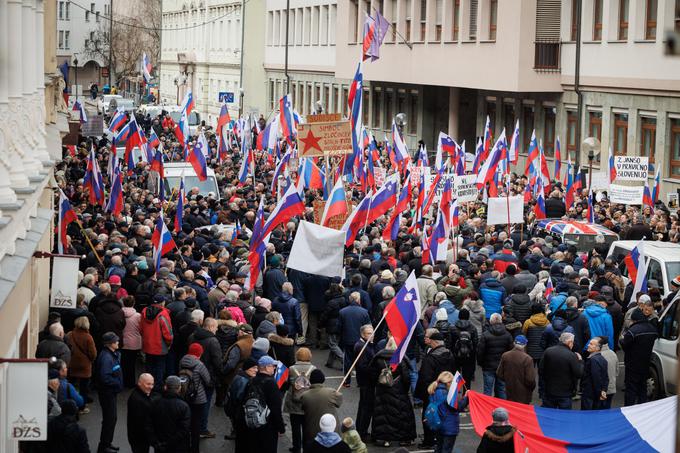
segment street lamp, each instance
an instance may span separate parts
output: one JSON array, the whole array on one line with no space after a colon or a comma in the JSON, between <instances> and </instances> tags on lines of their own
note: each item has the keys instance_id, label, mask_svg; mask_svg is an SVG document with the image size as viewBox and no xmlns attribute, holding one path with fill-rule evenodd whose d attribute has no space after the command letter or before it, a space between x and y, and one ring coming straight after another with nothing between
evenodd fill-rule
<instances>
[{"instance_id":1,"label":"street lamp","mask_svg":"<svg viewBox=\"0 0 680 453\"><path fill-rule=\"evenodd\" d=\"M77 57L78 56L74 57L73 63L75 68L74 73L75 71L75 83L76 97L76 101L78 101L78 61ZM77 53L74 53L74 55L77 55Z\"/></svg>"},{"instance_id":2,"label":"street lamp","mask_svg":"<svg viewBox=\"0 0 680 453\"><path fill-rule=\"evenodd\" d=\"M403 136L403 132L405 127L407 124L407 115L404 113L398 113L395 117L395 122L401 135Z\"/></svg>"},{"instance_id":3,"label":"street lamp","mask_svg":"<svg viewBox=\"0 0 680 453\"><path fill-rule=\"evenodd\" d=\"M243 112L243 108L244 108L243 104L244 96L244 90L241 86L239 89L239 118L242 116Z\"/></svg>"}]
</instances>

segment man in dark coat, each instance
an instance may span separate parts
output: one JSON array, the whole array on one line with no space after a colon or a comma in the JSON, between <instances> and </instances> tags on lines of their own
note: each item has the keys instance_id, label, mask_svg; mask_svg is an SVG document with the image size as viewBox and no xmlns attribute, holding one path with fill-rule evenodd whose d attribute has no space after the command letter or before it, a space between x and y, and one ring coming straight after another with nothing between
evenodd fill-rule
<instances>
[{"instance_id":1,"label":"man in dark coat","mask_svg":"<svg viewBox=\"0 0 680 453\"><path fill-rule=\"evenodd\" d=\"M153 376L147 373L143 373L139 377L137 385L133 390L130 395L127 402L127 434L132 453L148 453L150 446L149 435L147 429L147 425L151 412L152 404L158 399L158 395L153 392L154 381Z\"/></svg>"},{"instance_id":2,"label":"man in dark coat","mask_svg":"<svg viewBox=\"0 0 680 453\"><path fill-rule=\"evenodd\" d=\"M119 338L123 338L123 331L125 327L125 315L122 309L122 304L116 299L114 295L109 295L101 300L94 312L96 318L99 326L100 332L114 332ZM98 350L101 350L103 346L100 338L95 337L94 339Z\"/></svg>"},{"instance_id":3,"label":"man in dark coat","mask_svg":"<svg viewBox=\"0 0 680 453\"><path fill-rule=\"evenodd\" d=\"M179 395L181 384L180 378L174 375L166 377L163 395L151 405L151 416L147 423L149 423L149 440L155 452L170 453L188 453L190 449L190 429L191 413L189 405Z\"/></svg>"},{"instance_id":4,"label":"man in dark coat","mask_svg":"<svg viewBox=\"0 0 680 453\"><path fill-rule=\"evenodd\" d=\"M359 388L359 400L356 419L356 427L359 434L364 441L368 440L368 432L373 414L375 394L375 383L372 375L371 366L371 362L376 352L375 344L372 342L373 329L372 325L368 324L360 328L361 339L355 344L354 349L355 358L364 349L356 365L356 377Z\"/></svg>"},{"instance_id":5,"label":"man in dark coat","mask_svg":"<svg viewBox=\"0 0 680 453\"><path fill-rule=\"evenodd\" d=\"M428 401L429 395L427 389L430 384L435 381L441 372L448 371L453 372L455 369L455 362L452 354L444 345L444 339L437 329L432 328L428 328L425 333L425 342L429 349L422 359L414 396L423 401ZM435 439L435 433L429 429L425 421L424 416L427 404L423 404L423 418L422 416L424 434L423 443L419 444L419 448L433 448Z\"/></svg>"},{"instance_id":6,"label":"man in dark coat","mask_svg":"<svg viewBox=\"0 0 680 453\"><path fill-rule=\"evenodd\" d=\"M283 283L287 281L285 274L281 268L282 258L280 255L274 255L270 260L269 267L263 277L263 287L264 297L272 301L280 295Z\"/></svg>"},{"instance_id":7,"label":"man in dark coat","mask_svg":"<svg viewBox=\"0 0 680 453\"><path fill-rule=\"evenodd\" d=\"M361 327L367 324L371 324L371 320L367 310L360 305L360 296L357 292L350 294L348 306L340 310L338 320L339 324L338 326L340 334L340 343L343 350L343 373L350 369L355 357L354 352L354 346L360 339L360 333ZM344 385L350 387L350 377L348 377Z\"/></svg>"},{"instance_id":8,"label":"man in dark coat","mask_svg":"<svg viewBox=\"0 0 680 453\"><path fill-rule=\"evenodd\" d=\"M652 350L657 336L657 330L654 326L645 316L641 309L635 308L631 315L632 325L625 333L620 341L621 346L625 354L624 358L625 368L625 407L639 403L643 403L647 401L646 382L648 376Z\"/></svg>"},{"instance_id":9,"label":"man in dark coat","mask_svg":"<svg viewBox=\"0 0 680 453\"><path fill-rule=\"evenodd\" d=\"M595 337L589 341L588 350L589 356L585 362L583 376L581 380L581 389L582 393L581 406L581 410L597 410L606 408L604 404L607 399L607 393L609 381L608 374L608 366L607 361L600 353L602 346L600 337Z\"/></svg>"},{"instance_id":10,"label":"man in dark coat","mask_svg":"<svg viewBox=\"0 0 680 453\"><path fill-rule=\"evenodd\" d=\"M103 348L99 355L95 364L95 375L97 379L97 387L99 402L101 406L102 414L102 426L98 451L100 453L113 453L119 449L112 445L117 419L117 394L121 392L123 388L122 370L120 365L119 340L118 336L112 332L106 332L102 337Z\"/></svg>"},{"instance_id":11,"label":"man in dark coat","mask_svg":"<svg viewBox=\"0 0 680 453\"><path fill-rule=\"evenodd\" d=\"M497 397L497 398L506 399L505 386L503 380L497 377L496 372L500 363L501 357L504 353L512 349L513 345L513 339L511 334L507 330L503 324L501 314L495 313L490 316L490 326L482 335L480 339L477 351L477 358L478 364L482 367L484 384L484 394Z\"/></svg>"},{"instance_id":12,"label":"man in dark coat","mask_svg":"<svg viewBox=\"0 0 680 453\"><path fill-rule=\"evenodd\" d=\"M571 352L574 344L574 334L565 332L560 337L560 343L547 349L539 363L539 375L543 380L544 384L543 407L563 409L572 409L572 396L576 388L577 383L583 373L583 363L580 353Z\"/></svg>"},{"instance_id":13,"label":"man in dark coat","mask_svg":"<svg viewBox=\"0 0 680 453\"><path fill-rule=\"evenodd\" d=\"M188 339L189 344L196 342L202 346L203 352L200 359L206 367L213 383L217 382L220 378L220 372L222 365L222 351L219 341L216 336L218 325L217 321L213 318L205 318L202 327L197 328L195 332ZM214 391L214 386L210 386L205 388L207 403L204 405L201 420L200 430L203 435L209 435L213 434L208 430L208 421L210 405Z\"/></svg>"},{"instance_id":14,"label":"man in dark coat","mask_svg":"<svg viewBox=\"0 0 680 453\"><path fill-rule=\"evenodd\" d=\"M246 428L248 443L252 452L273 453L277 452L278 437L285 432L285 426L282 415L282 394L277 385L273 377L276 369L276 362L270 356L266 355L258 359L258 373L251 381L245 391L246 399L251 395L255 387L259 388L259 392L262 396L267 407L270 411L265 426L256 429Z\"/></svg>"},{"instance_id":15,"label":"man in dark coat","mask_svg":"<svg viewBox=\"0 0 680 453\"><path fill-rule=\"evenodd\" d=\"M503 353L498 368L496 372L496 376L504 381L506 388L507 399L513 401L525 404L531 404L533 391L536 385L535 372L533 360L525 351L528 341L524 335L518 335L514 340L514 346L512 350Z\"/></svg>"},{"instance_id":16,"label":"man in dark coat","mask_svg":"<svg viewBox=\"0 0 680 453\"><path fill-rule=\"evenodd\" d=\"M566 207L564 202L561 198L561 194L558 190L554 190L549 197L545 202L546 218L559 218L563 217L566 213Z\"/></svg>"},{"instance_id":17,"label":"man in dark coat","mask_svg":"<svg viewBox=\"0 0 680 453\"><path fill-rule=\"evenodd\" d=\"M578 309L578 301L575 297L571 296L566 299L567 308L565 313L567 324L572 327L574 335L574 348L573 350L578 352L583 351L591 336L588 320Z\"/></svg>"},{"instance_id":18,"label":"man in dark coat","mask_svg":"<svg viewBox=\"0 0 680 453\"><path fill-rule=\"evenodd\" d=\"M64 341L64 328L59 322L52 324L48 327L49 335L38 344L35 354L36 358L48 358L55 357L62 360L66 363L70 363L71 357L71 352L68 346Z\"/></svg>"},{"instance_id":19,"label":"man in dark coat","mask_svg":"<svg viewBox=\"0 0 680 453\"><path fill-rule=\"evenodd\" d=\"M634 216L633 220L633 224L628 230L625 236L625 240L642 240L643 238L652 239L652 230L648 225L644 223L641 216Z\"/></svg>"},{"instance_id":20,"label":"man in dark coat","mask_svg":"<svg viewBox=\"0 0 680 453\"><path fill-rule=\"evenodd\" d=\"M90 450L85 429L78 425L77 419L78 411L76 403L72 400L65 400L60 404L61 408L61 414L48 422L47 452L90 453Z\"/></svg>"}]
</instances>

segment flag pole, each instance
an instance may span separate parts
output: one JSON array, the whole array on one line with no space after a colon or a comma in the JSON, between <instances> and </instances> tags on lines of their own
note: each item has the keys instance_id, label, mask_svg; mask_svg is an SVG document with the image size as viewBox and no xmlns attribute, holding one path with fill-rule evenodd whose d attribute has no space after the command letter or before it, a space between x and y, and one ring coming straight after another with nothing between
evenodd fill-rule
<instances>
[{"instance_id":1,"label":"flag pole","mask_svg":"<svg viewBox=\"0 0 680 453\"><path fill-rule=\"evenodd\" d=\"M81 232L81 233L85 238L91 249L95 255L99 263L103 266L104 266L104 264L101 258L95 249L89 237L86 233L80 221L78 220L77 219L77 223L80 228Z\"/></svg>"}]
</instances>

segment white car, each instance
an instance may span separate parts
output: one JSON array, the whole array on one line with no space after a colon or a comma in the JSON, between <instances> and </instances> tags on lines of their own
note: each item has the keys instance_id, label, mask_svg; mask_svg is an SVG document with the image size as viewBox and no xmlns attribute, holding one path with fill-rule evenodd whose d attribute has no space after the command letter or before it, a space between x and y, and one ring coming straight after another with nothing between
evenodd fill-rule
<instances>
[{"instance_id":1,"label":"white car","mask_svg":"<svg viewBox=\"0 0 680 453\"><path fill-rule=\"evenodd\" d=\"M207 167L207 179L204 181L200 181L192 165L184 162L169 162L164 164L164 170L165 178L163 182L163 186L165 191L166 199L175 198L180 184L180 179L184 176L185 190L187 194L192 188L197 187L200 194L207 197L211 192L218 201L220 199L220 195L216 177L213 169Z\"/></svg>"},{"instance_id":2,"label":"white car","mask_svg":"<svg viewBox=\"0 0 680 453\"><path fill-rule=\"evenodd\" d=\"M658 335L654 345L650 362L650 372L647 384L648 397L652 399L658 399L670 394L674 395L678 393L678 359L679 351L678 336L680 328L680 314L678 310L680 303L680 292L667 307L659 318Z\"/></svg>"},{"instance_id":3,"label":"white car","mask_svg":"<svg viewBox=\"0 0 680 453\"><path fill-rule=\"evenodd\" d=\"M115 100L118 101L124 98L120 95L116 95L106 94L108 95L103 95L99 98L98 107L98 112L101 114L108 114L110 106L111 100Z\"/></svg>"},{"instance_id":4,"label":"white car","mask_svg":"<svg viewBox=\"0 0 680 453\"><path fill-rule=\"evenodd\" d=\"M658 241L644 241L644 252L647 259L647 276L648 280L655 280L665 296L671 293L670 284L671 280L680 274L680 244ZM625 240L621 241L614 241L609 248L608 257L614 258L617 262L622 263L621 257L629 254L630 252L639 242L634 240ZM619 267L624 277L628 277L628 271L624 264Z\"/></svg>"}]
</instances>

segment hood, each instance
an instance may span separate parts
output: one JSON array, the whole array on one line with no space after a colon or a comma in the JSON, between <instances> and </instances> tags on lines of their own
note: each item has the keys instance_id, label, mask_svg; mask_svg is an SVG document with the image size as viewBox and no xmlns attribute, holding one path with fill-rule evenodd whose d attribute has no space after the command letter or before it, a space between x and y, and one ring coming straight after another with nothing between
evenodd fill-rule
<instances>
[{"instance_id":1,"label":"hood","mask_svg":"<svg viewBox=\"0 0 680 453\"><path fill-rule=\"evenodd\" d=\"M540 327L543 326L547 326L549 323L548 319L546 318L545 314L541 313L536 313L538 314L531 315L530 319L533 324Z\"/></svg>"},{"instance_id":2,"label":"hood","mask_svg":"<svg viewBox=\"0 0 680 453\"><path fill-rule=\"evenodd\" d=\"M531 303L530 297L526 294L513 294L511 297L513 302L518 305L530 305Z\"/></svg>"},{"instance_id":3,"label":"hood","mask_svg":"<svg viewBox=\"0 0 680 453\"><path fill-rule=\"evenodd\" d=\"M560 332L567 328L568 324L566 320L560 317L555 317L553 318L552 323L553 328L557 331Z\"/></svg>"},{"instance_id":4,"label":"hood","mask_svg":"<svg viewBox=\"0 0 680 453\"><path fill-rule=\"evenodd\" d=\"M180 363L179 361L180 368L194 369L199 363L201 363L199 358L196 358L195 356L187 354L181 358Z\"/></svg>"},{"instance_id":5,"label":"hood","mask_svg":"<svg viewBox=\"0 0 680 453\"><path fill-rule=\"evenodd\" d=\"M502 285L499 280L498 280L494 278L488 278L484 280L484 285L488 286L486 287L495 288L502 287Z\"/></svg>"},{"instance_id":6,"label":"hood","mask_svg":"<svg viewBox=\"0 0 680 453\"><path fill-rule=\"evenodd\" d=\"M445 309L448 315L453 314L457 311L453 304L449 301L447 300L441 303L440 303L439 307Z\"/></svg>"},{"instance_id":7,"label":"hood","mask_svg":"<svg viewBox=\"0 0 680 453\"><path fill-rule=\"evenodd\" d=\"M491 425L486 428L485 434L489 439L495 442L500 443L506 442L510 441L513 437L516 430L517 429L510 425Z\"/></svg>"},{"instance_id":8,"label":"hood","mask_svg":"<svg viewBox=\"0 0 680 453\"><path fill-rule=\"evenodd\" d=\"M282 292L281 293L279 296L280 300L283 301L287 302L288 301L292 298L292 295Z\"/></svg>"},{"instance_id":9,"label":"hood","mask_svg":"<svg viewBox=\"0 0 680 453\"><path fill-rule=\"evenodd\" d=\"M467 330L471 325L470 321L468 320L463 320L459 319L455 322L455 326L462 330Z\"/></svg>"},{"instance_id":10,"label":"hood","mask_svg":"<svg viewBox=\"0 0 680 453\"><path fill-rule=\"evenodd\" d=\"M570 322L576 319L580 316L580 312L575 308L568 308L564 311L566 311L567 317L567 322Z\"/></svg>"},{"instance_id":11,"label":"hood","mask_svg":"<svg viewBox=\"0 0 680 453\"><path fill-rule=\"evenodd\" d=\"M123 307L122 309L124 313L126 319L129 318L130 318L136 314L138 312L132 307Z\"/></svg>"},{"instance_id":12,"label":"hood","mask_svg":"<svg viewBox=\"0 0 680 453\"><path fill-rule=\"evenodd\" d=\"M121 310L121 306L116 299L109 299L107 298L101 302L98 308L100 310L106 314L110 315L115 313Z\"/></svg>"},{"instance_id":13,"label":"hood","mask_svg":"<svg viewBox=\"0 0 680 453\"><path fill-rule=\"evenodd\" d=\"M496 336L500 336L504 335L507 331L504 325L502 324L493 324L489 326L488 330L491 334Z\"/></svg>"},{"instance_id":14,"label":"hood","mask_svg":"<svg viewBox=\"0 0 680 453\"><path fill-rule=\"evenodd\" d=\"M341 442L342 440L339 434L335 432L319 432L315 437L315 441L321 445L326 448L330 448L337 444Z\"/></svg>"},{"instance_id":15,"label":"hood","mask_svg":"<svg viewBox=\"0 0 680 453\"><path fill-rule=\"evenodd\" d=\"M480 313L483 308L483 301L479 300L474 300L470 299L466 304L470 311L476 313Z\"/></svg>"},{"instance_id":16,"label":"hood","mask_svg":"<svg viewBox=\"0 0 680 453\"><path fill-rule=\"evenodd\" d=\"M145 310L145 320L149 321L153 321L162 311L161 307L154 305L150 305L152 306L148 306Z\"/></svg>"},{"instance_id":17,"label":"hood","mask_svg":"<svg viewBox=\"0 0 680 453\"><path fill-rule=\"evenodd\" d=\"M589 317L596 318L604 315L608 313L606 309L596 304L592 304L585 308L585 312Z\"/></svg>"},{"instance_id":18,"label":"hood","mask_svg":"<svg viewBox=\"0 0 680 453\"><path fill-rule=\"evenodd\" d=\"M215 337L213 333L201 327L199 327L194 333L194 340L195 342L199 342L202 340L212 337Z\"/></svg>"},{"instance_id":19,"label":"hood","mask_svg":"<svg viewBox=\"0 0 680 453\"><path fill-rule=\"evenodd\" d=\"M264 334L274 332L276 331L276 328L273 323L267 320L263 320L259 325L257 330L258 334Z\"/></svg>"},{"instance_id":20,"label":"hood","mask_svg":"<svg viewBox=\"0 0 680 453\"><path fill-rule=\"evenodd\" d=\"M288 338L282 337L276 334L272 334L268 336L268 338L270 343L274 343L279 344L285 346L291 346L294 344L294 340L292 338Z\"/></svg>"}]
</instances>

